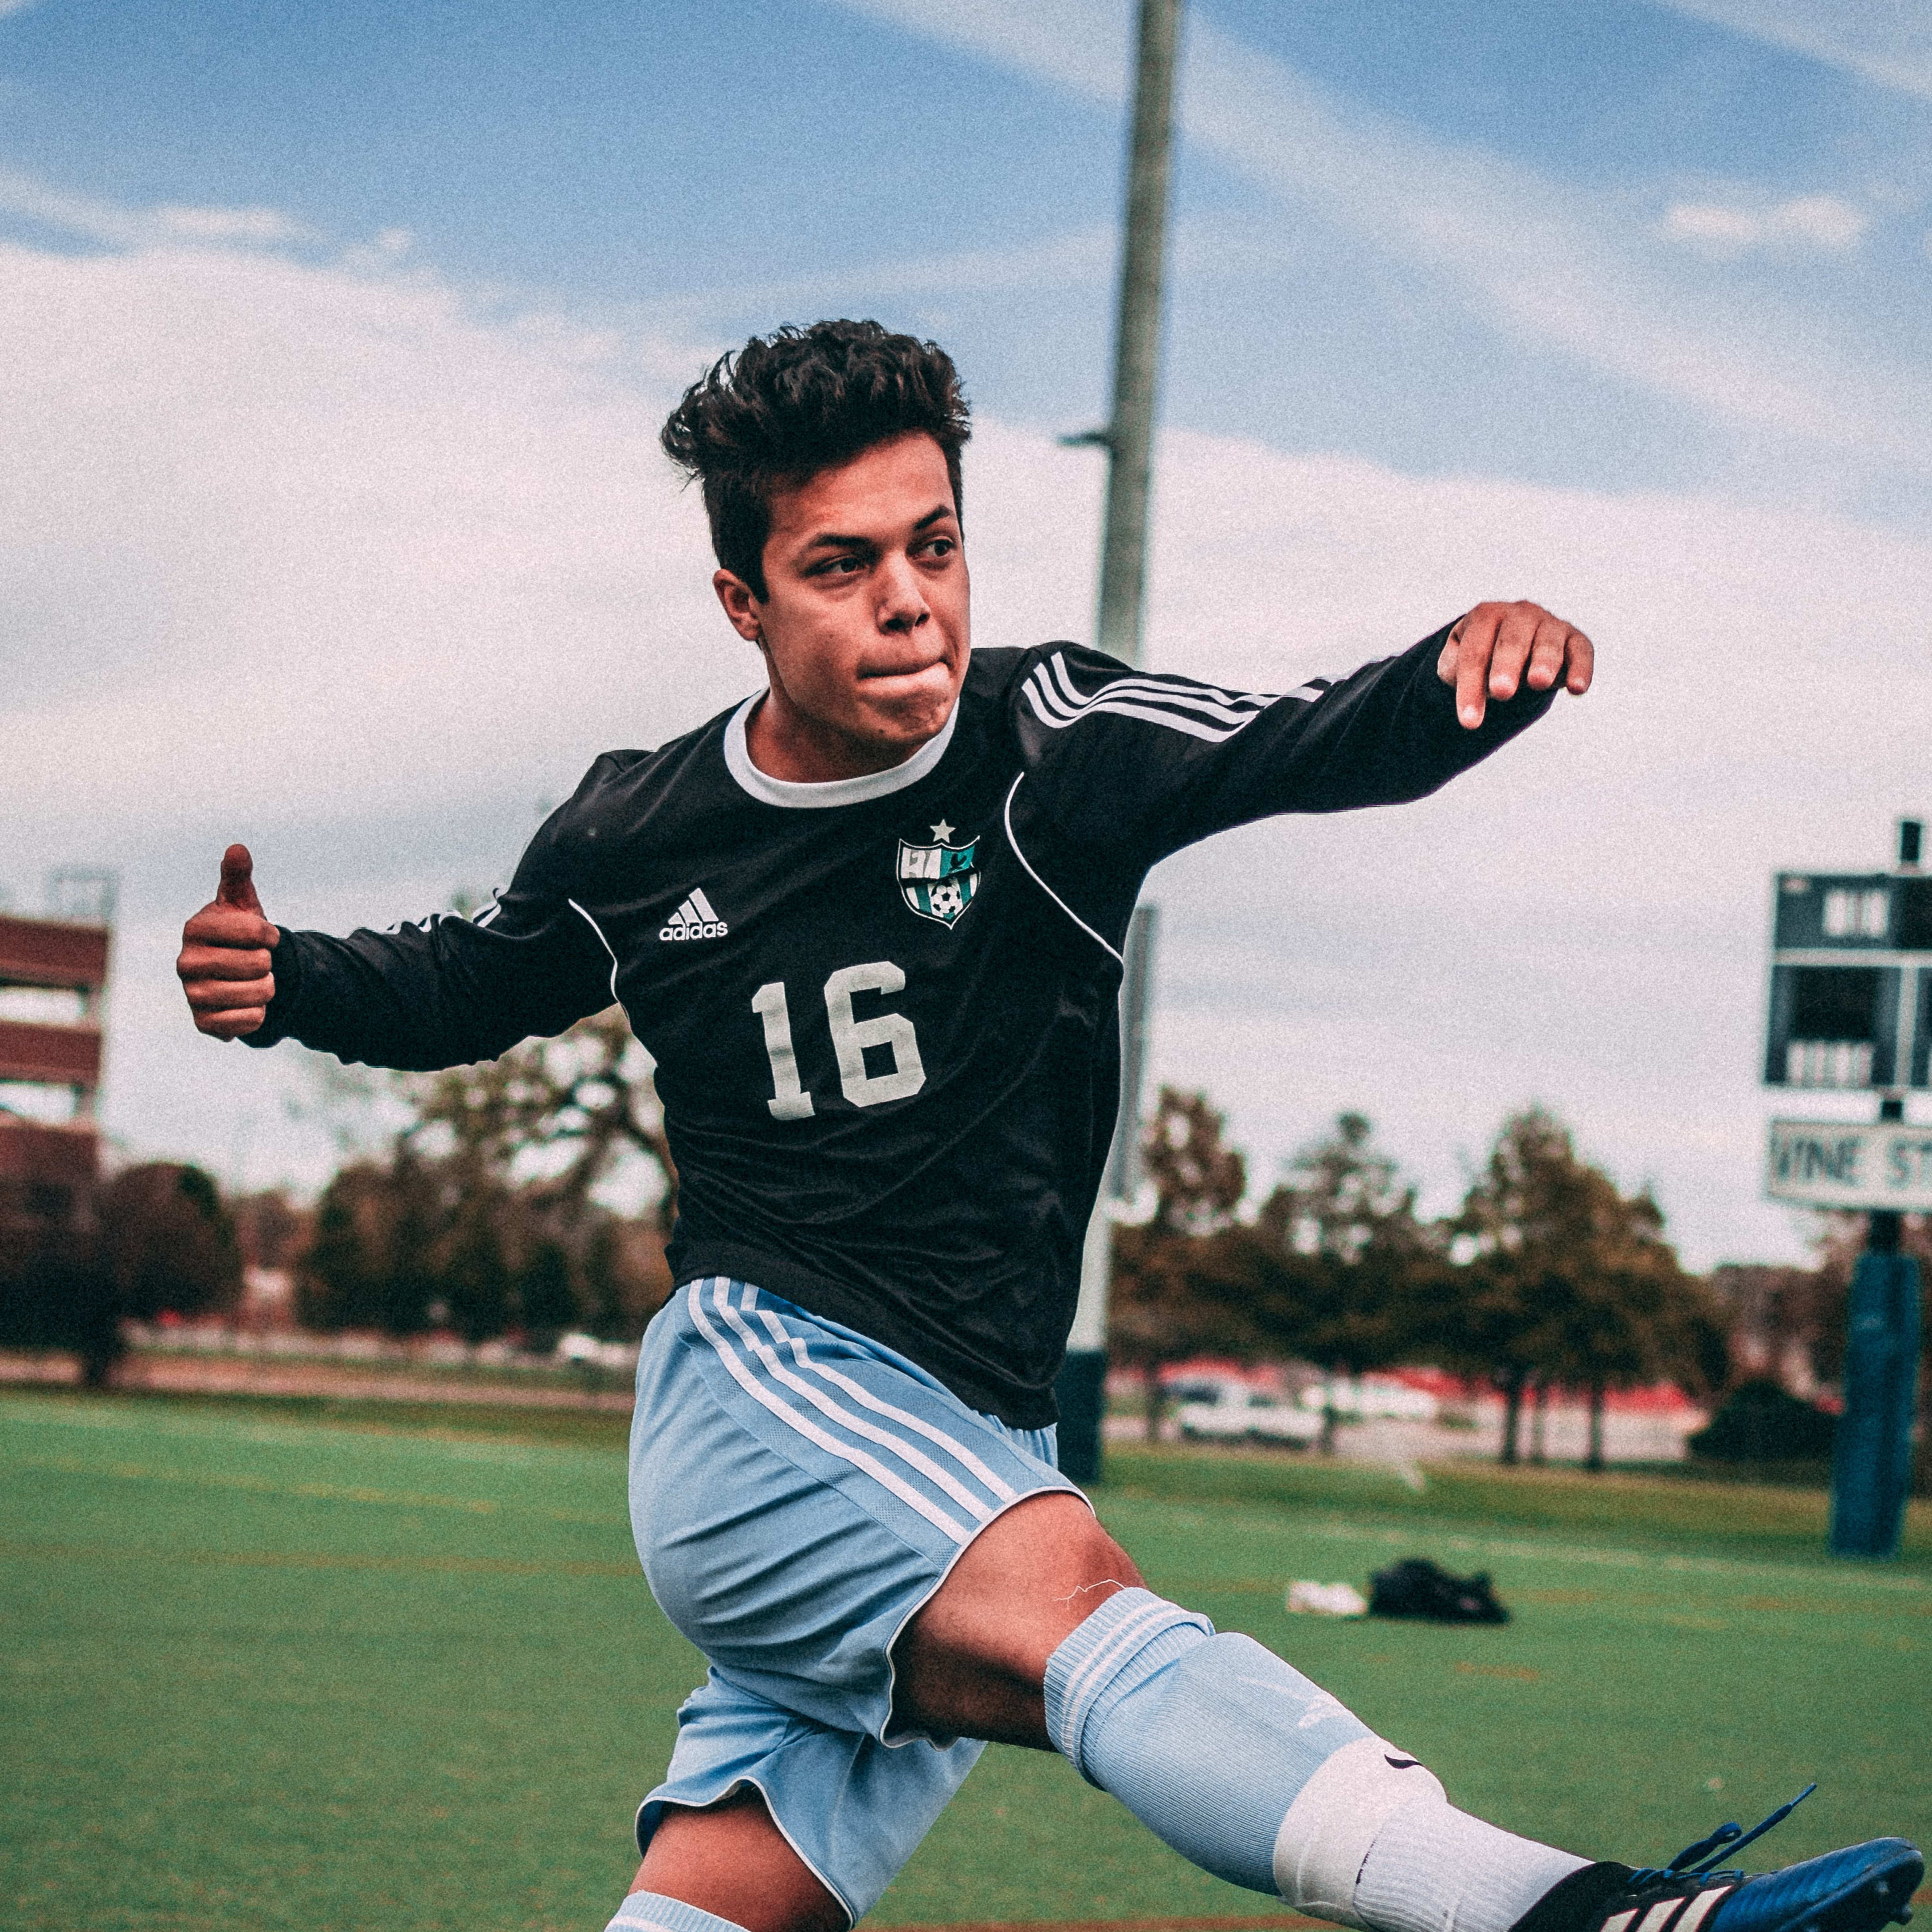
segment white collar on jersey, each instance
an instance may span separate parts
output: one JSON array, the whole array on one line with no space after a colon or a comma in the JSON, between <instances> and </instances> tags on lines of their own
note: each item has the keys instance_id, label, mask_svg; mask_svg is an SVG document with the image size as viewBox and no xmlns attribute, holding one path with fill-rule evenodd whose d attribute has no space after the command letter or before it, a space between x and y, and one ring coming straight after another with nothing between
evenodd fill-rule
<instances>
[{"instance_id":1,"label":"white collar on jersey","mask_svg":"<svg viewBox=\"0 0 1932 1932\"><path fill-rule=\"evenodd\" d=\"M748 717L764 694L760 692L745 700L728 722L724 736L724 756L730 775L746 792L769 805L790 808L835 807L859 803L890 795L917 782L935 767L949 746L959 713L958 701L940 730L903 763L881 771L848 778L808 782L781 780L760 771L752 761L747 742Z\"/></svg>"}]
</instances>

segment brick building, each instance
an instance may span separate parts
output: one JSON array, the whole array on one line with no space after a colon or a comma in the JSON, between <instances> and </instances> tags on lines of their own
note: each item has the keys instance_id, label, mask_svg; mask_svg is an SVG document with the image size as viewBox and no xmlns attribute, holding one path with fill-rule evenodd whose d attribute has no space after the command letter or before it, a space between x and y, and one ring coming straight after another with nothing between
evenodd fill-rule
<instances>
[{"instance_id":1,"label":"brick building","mask_svg":"<svg viewBox=\"0 0 1932 1932\"><path fill-rule=\"evenodd\" d=\"M0 1340L78 1347L92 1366L101 1349L112 1353L112 1319L94 1304L106 1301L94 1224L100 1157L95 1108L102 1066L102 1006L108 978L110 928L104 921L0 916Z\"/></svg>"}]
</instances>

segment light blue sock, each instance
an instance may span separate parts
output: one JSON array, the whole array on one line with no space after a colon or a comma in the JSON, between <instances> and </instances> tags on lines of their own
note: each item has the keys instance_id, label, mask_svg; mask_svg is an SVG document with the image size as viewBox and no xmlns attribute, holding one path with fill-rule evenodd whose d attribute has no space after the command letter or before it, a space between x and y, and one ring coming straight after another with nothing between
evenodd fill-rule
<instances>
[{"instance_id":1,"label":"light blue sock","mask_svg":"<svg viewBox=\"0 0 1932 1932\"><path fill-rule=\"evenodd\" d=\"M1058 1746L1089 1780L1114 1795L1167 1844L1198 1865L1229 1881L1264 1893L1276 1892L1273 1852L1285 1816L1315 1771L1340 1748L1371 1735L1340 1703L1247 1636L1215 1634L1211 1622L1140 1588L1114 1594L1065 1640L1048 1661L1045 1682L1048 1730Z\"/></svg>"},{"instance_id":2,"label":"light blue sock","mask_svg":"<svg viewBox=\"0 0 1932 1932\"><path fill-rule=\"evenodd\" d=\"M631 1893L606 1928L606 1932L743 1932L743 1929L734 1922L680 1900L652 1893L641 1892Z\"/></svg>"},{"instance_id":3,"label":"light blue sock","mask_svg":"<svg viewBox=\"0 0 1932 1932\"><path fill-rule=\"evenodd\" d=\"M1207 1619L1137 1588L1110 1598L1053 1653L1044 1678L1048 1732L1089 1780L1114 1795L1167 1844L1205 1870L1321 1917L1388 1932L1505 1932L1535 1899L1580 1862L1454 1812L1431 1772L1378 1736L1338 1701L1254 1640L1215 1632ZM1373 1900L1358 1889L1372 1850L1387 1840Z\"/></svg>"}]
</instances>

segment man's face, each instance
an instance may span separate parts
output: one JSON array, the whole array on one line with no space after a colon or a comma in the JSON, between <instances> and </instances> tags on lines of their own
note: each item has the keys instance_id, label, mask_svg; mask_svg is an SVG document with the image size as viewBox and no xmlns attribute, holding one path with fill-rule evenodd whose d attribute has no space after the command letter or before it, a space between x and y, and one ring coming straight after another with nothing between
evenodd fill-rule
<instances>
[{"instance_id":1,"label":"man's face","mask_svg":"<svg viewBox=\"0 0 1932 1932\"><path fill-rule=\"evenodd\" d=\"M956 700L970 649L969 578L944 454L930 436L914 433L884 443L775 496L762 560L767 596L761 600L730 572L717 572L715 587L734 626L765 652L772 685L767 722L818 742L838 763L878 770L898 763L943 728Z\"/></svg>"}]
</instances>

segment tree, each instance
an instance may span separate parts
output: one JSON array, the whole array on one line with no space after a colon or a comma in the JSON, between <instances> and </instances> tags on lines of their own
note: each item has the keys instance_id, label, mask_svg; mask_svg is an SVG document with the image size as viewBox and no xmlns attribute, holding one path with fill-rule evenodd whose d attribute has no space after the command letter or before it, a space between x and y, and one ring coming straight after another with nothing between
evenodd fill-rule
<instances>
[{"instance_id":1,"label":"tree","mask_svg":"<svg viewBox=\"0 0 1932 1932\"><path fill-rule=\"evenodd\" d=\"M382 1222L385 1246L378 1303L380 1324L392 1334L404 1336L422 1334L437 1325L442 1318L436 1306L441 1298L436 1265L437 1241L443 1220L436 1174L405 1144L399 1142L389 1168L387 1208Z\"/></svg>"},{"instance_id":2,"label":"tree","mask_svg":"<svg viewBox=\"0 0 1932 1932\"><path fill-rule=\"evenodd\" d=\"M513 1317L512 1276L496 1204L479 1190L471 1190L456 1204L440 1247L436 1275L448 1323L472 1347L505 1333Z\"/></svg>"},{"instance_id":3,"label":"tree","mask_svg":"<svg viewBox=\"0 0 1932 1932\"><path fill-rule=\"evenodd\" d=\"M46 1198L55 1192L0 1182L0 1345L72 1350L79 1358L83 1384L90 1389L105 1388L125 1349L112 1282L87 1202L76 1214L70 1200Z\"/></svg>"},{"instance_id":4,"label":"tree","mask_svg":"<svg viewBox=\"0 0 1932 1932\"><path fill-rule=\"evenodd\" d=\"M494 1060L404 1079L400 1087L417 1116L403 1137L413 1149L439 1162L456 1197L447 1210L470 1231L445 1247L462 1262L444 1290L453 1321L469 1335L495 1310L500 1326L520 1320L531 1339L551 1338L580 1318L606 1340L635 1336L669 1290L662 1248L676 1216L676 1176L648 1061L619 1006L584 1019L556 1040L528 1042ZM649 1224L655 1238L620 1218L602 1196L614 1190L656 1198ZM483 1220L494 1226L508 1274L502 1280L488 1258Z\"/></svg>"},{"instance_id":5,"label":"tree","mask_svg":"<svg viewBox=\"0 0 1932 1932\"><path fill-rule=\"evenodd\" d=\"M1156 1186L1156 1210L1146 1224L1116 1230L1109 1309L1109 1352L1117 1362L1139 1370L1144 1378L1148 1433L1157 1436L1163 1404L1160 1371L1166 1365L1205 1352L1241 1355L1252 1352L1257 1339L1249 1312L1240 1245L1226 1239L1246 1186L1244 1156L1223 1143L1224 1119L1203 1095L1164 1087L1142 1144L1144 1168Z\"/></svg>"},{"instance_id":6,"label":"tree","mask_svg":"<svg viewBox=\"0 0 1932 1932\"><path fill-rule=\"evenodd\" d=\"M433 1325L430 1309L440 1292L432 1262L439 1207L434 1180L424 1164L400 1147L388 1162L361 1161L343 1168L334 1177L316 1204L314 1237L296 1270L298 1315L304 1326L326 1330L374 1328L399 1336L418 1334Z\"/></svg>"},{"instance_id":7,"label":"tree","mask_svg":"<svg viewBox=\"0 0 1932 1932\"><path fill-rule=\"evenodd\" d=\"M340 1170L317 1205L314 1235L298 1270L298 1308L305 1324L326 1328L370 1326L406 1336L446 1321L472 1345L520 1326L530 1341L545 1347L581 1318L610 1339L636 1334L669 1288L662 1240L675 1210L675 1175L645 1056L615 1006L551 1040L526 1042L495 1060L427 1075L395 1076L386 1090L410 1110L383 1158L363 1159ZM657 1196L648 1232L623 1222L599 1192L628 1180L632 1192Z\"/></svg>"},{"instance_id":8,"label":"tree","mask_svg":"<svg viewBox=\"0 0 1932 1932\"><path fill-rule=\"evenodd\" d=\"M296 1264L296 1309L303 1326L328 1332L372 1328L400 1338L418 1335L436 1326L448 1307L440 1259L448 1228L444 1196L434 1168L400 1146L388 1161L362 1160L338 1171L316 1204L313 1238Z\"/></svg>"},{"instance_id":9,"label":"tree","mask_svg":"<svg viewBox=\"0 0 1932 1932\"><path fill-rule=\"evenodd\" d=\"M1505 1408L1500 1460L1510 1465L1517 1460L1522 1398L1532 1376L1548 1363L1552 1352L1552 1323L1588 1219L1580 1198L1580 1169L1568 1131L1544 1109L1532 1107L1506 1120L1491 1152L1485 1172L1471 1187L1449 1230L1470 1251L1456 1277L1460 1291L1444 1308L1441 1340L1447 1360L1489 1379L1501 1392Z\"/></svg>"},{"instance_id":10,"label":"tree","mask_svg":"<svg viewBox=\"0 0 1932 1932\"><path fill-rule=\"evenodd\" d=\"M1225 1119L1202 1093L1186 1094L1164 1085L1141 1149L1144 1172L1155 1184L1156 1203L1152 1224L1167 1234L1178 1237L1210 1235L1230 1226L1246 1189L1244 1157L1223 1142Z\"/></svg>"},{"instance_id":11,"label":"tree","mask_svg":"<svg viewBox=\"0 0 1932 1932\"><path fill-rule=\"evenodd\" d=\"M238 1245L245 1266L278 1270L290 1266L308 1239L310 1216L307 1211L295 1205L280 1188L273 1188L229 1198L226 1205L235 1228Z\"/></svg>"},{"instance_id":12,"label":"tree","mask_svg":"<svg viewBox=\"0 0 1932 1932\"><path fill-rule=\"evenodd\" d=\"M98 1211L103 1253L121 1313L146 1319L164 1312L184 1316L231 1312L240 1302L243 1285L242 1260L234 1228L212 1178L197 1166L151 1162L125 1169L100 1190Z\"/></svg>"},{"instance_id":13,"label":"tree","mask_svg":"<svg viewBox=\"0 0 1932 1932\"><path fill-rule=\"evenodd\" d=\"M1693 1459L1735 1462L1784 1462L1828 1460L1834 1450L1837 1417L1793 1394L1771 1376L1749 1376L1732 1387L1706 1427L1688 1438L1686 1447Z\"/></svg>"},{"instance_id":14,"label":"tree","mask_svg":"<svg viewBox=\"0 0 1932 1932\"><path fill-rule=\"evenodd\" d=\"M1738 1386L1768 1378L1802 1400L1816 1387L1823 1329L1828 1318L1832 1288L1825 1270L1784 1265L1726 1263L1712 1269L1706 1285L1729 1319L1733 1347L1730 1374Z\"/></svg>"},{"instance_id":15,"label":"tree","mask_svg":"<svg viewBox=\"0 0 1932 1932\"><path fill-rule=\"evenodd\" d=\"M1647 1191L1626 1198L1600 1170L1588 1168L1584 1184L1590 1214L1586 1250L1562 1284L1560 1298L1549 1319L1544 1371L1552 1379L1585 1390L1589 1412L1586 1468L1604 1468L1604 1420L1607 1391L1668 1377L1700 1393L1712 1378L1721 1382L1726 1366L1723 1325L1702 1286L1682 1271L1673 1249L1663 1238L1664 1216Z\"/></svg>"},{"instance_id":16,"label":"tree","mask_svg":"<svg viewBox=\"0 0 1932 1932\"><path fill-rule=\"evenodd\" d=\"M516 1283L516 1296L529 1346L541 1353L552 1351L563 1333L576 1324L580 1317L569 1256L560 1241L543 1238L535 1244Z\"/></svg>"},{"instance_id":17,"label":"tree","mask_svg":"<svg viewBox=\"0 0 1932 1932\"><path fill-rule=\"evenodd\" d=\"M1332 1384L1338 1374L1355 1378L1412 1353L1425 1334L1427 1290L1441 1276L1439 1242L1415 1217L1416 1187L1402 1179L1396 1160L1373 1144L1372 1123L1359 1112L1344 1112L1328 1135L1303 1148L1262 1209L1255 1233L1261 1250L1254 1293L1253 1319L1273 1346L1316 1364L1328 1379L1321 1448L1332 1452L1336 1419Z\"/></svg>"},{"instance_id":18,"label":"tree","mask_svg":"<svg viewBox=\"0 0 1932 1932\"><path fill-rule=\"evenodd\" d=\"M233 1225L213 1179L196 1167L155 1162L128 1168L101 1188L68 1189L0 1184L0 1342L74 1349L88 1387L105 1386L125 1348L120 1325L124 1316L226 1312L238 1304L243 1280Z\"/></svg>"},{"instance_id":19,"label":"tree","mask_svg":"<svg viewBox=\"0 0 1932 1932\"><path fill-rule=\"evenodd\" d=\"M408 1137L426 1150L442 1145L483 1174L526 1186L534 1198L568 1220L580 1216L626 1161L640 1161L658 1192L655 1218L667 1234L676 1216L676 1175L646 1055L620 1007L614 1006L579 1022L557 1039L526 1042L494 1060L402 1078L401 1090L416 1114Z\"/></svg>"},{"instance_id":20,"label":"tree","mask_svg":"<svg viewBox=\"0 0 1932 1932\"><path fill-rule=\"evenodd\" d=\"M1445 1355L1460 1366L1488 1377L1502 1391L1505 1405L1502 1461L1516 1461L1522 1396L1533 1376L1564 1382L1586 1390L1591 1414L1587 1467L1603 1467L1603 1420L1606 1392L1671 1375L1695 1388L1723 1376L1724 1322L1714 1301L1682 1270L1664 1234L1663 1213L1646 1191L1625 1198L1606 1174L1578 1157L1569 1131L1540 1107L1516 1113L1504 1123L1486 1166L1447 1229L1469 1250L1438 1333Z\"/></svg>"},{"instance_id":21,"label":"tree","mask_svg":"<svg viewBox=\"0 0 1932 1932\"><path fill-rule=\"evenodd\" d=\"M604 1340L634 1339L670 1293L670 1273L664 1261L662 1237L654 1231L605 1214L592 1222L583 1245L580 1270L581 1297L586 1324L592 1334Z\"/></svg>"},{"instance_id":22,"label":"tree","mask_svg":"<svg viewBox=\"0 0 1932 1932\"><path fill-rule=\"evenodd\" d=\"M1418 1251L1427 1245L1426 1236L1414 1215L1418 1189L1403 1180L1396 1160L1374 1145L1372 1122L1358 1112L1339 1114L1330 1132L1299 1150L1287 1170L1288 1178L1262 1208L1262 1222L1278 1231L1282 1245L1296 1252L1327 1256L1348 1265L1372 1247Z\"/></svg>"}]
</instances>

